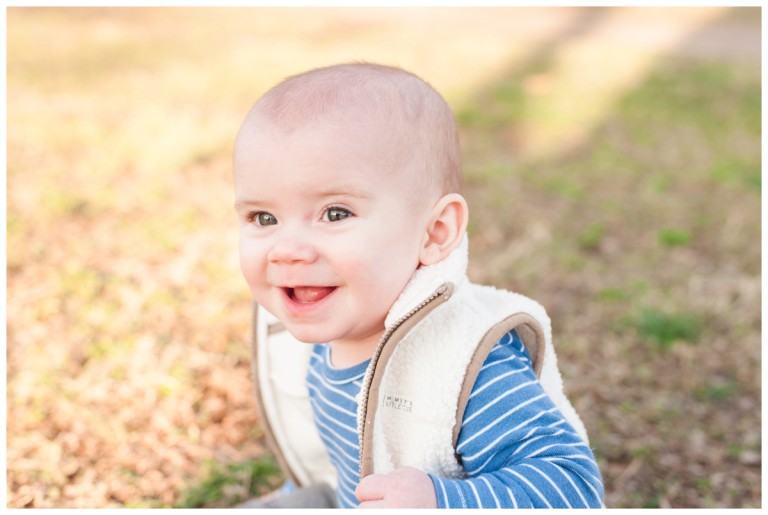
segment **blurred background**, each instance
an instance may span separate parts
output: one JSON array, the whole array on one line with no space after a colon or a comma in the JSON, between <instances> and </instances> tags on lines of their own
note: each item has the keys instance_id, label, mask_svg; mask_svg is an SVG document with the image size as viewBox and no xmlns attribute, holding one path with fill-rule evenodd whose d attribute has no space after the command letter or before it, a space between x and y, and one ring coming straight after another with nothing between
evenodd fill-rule
<instances>
[{"instance_id":1,"label":"blurred background","mask_svg":"<svg viewBox=\"0 0 768 515\"><path fill-rule=\"evenodd\" d=\"M604 477L608 507L759 507L761 502L761 13L760 8L17 8L7 10L7 503L9 507L167 507L228 506L277 485L280 475L264 446L253 404L249 368L250 298L239 271L230 160L233 140L242 118L261 93L285 76L327 64L361 59L402 66L433 84L452 105L461 128L466 193L470 206L471 278L536 297L550 312L565 387L585 422Z\"/></svg>"}]
</instances>

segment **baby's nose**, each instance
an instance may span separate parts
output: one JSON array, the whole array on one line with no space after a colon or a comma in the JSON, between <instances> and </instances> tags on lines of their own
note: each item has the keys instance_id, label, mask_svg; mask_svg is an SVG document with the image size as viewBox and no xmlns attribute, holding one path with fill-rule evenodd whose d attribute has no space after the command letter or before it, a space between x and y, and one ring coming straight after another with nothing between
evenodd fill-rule
<instances>
[{"instance_id":1,"label":"baby's nose","mask_svg":"<svg viewBox=\"0 0 768 515\"><path fill-rule=\"evenodd\" d=\"M279 264L312 263L317 259L317 252L314 246L306 242L293 239L279 241L273 246L268 255L268 258L271 263Z\"/></svg>"}]
</instances>

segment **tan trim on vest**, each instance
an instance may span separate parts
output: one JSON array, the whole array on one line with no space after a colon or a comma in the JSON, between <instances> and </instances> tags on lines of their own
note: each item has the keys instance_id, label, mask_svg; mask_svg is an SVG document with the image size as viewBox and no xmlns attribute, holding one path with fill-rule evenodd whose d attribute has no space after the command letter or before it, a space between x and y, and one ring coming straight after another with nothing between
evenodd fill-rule
<instances>
[{"instance_id":1,"label":"tan trim on vest","mask_svg":"<svg viewBox=\"0 0 768 515\"><path fill-rule=\"evenodd\" d=\"M378 395L382 380L389 360L393 354L398 344L407 333L433 310L449 299L453 291L452 283L446 283L444 291L425 305L409 316L392 330L389 336L380 344L378 356L374 356L375 362L372 362L374 367L370 385L367 392L363 394L363 398L367 405L363 423L361 430L362 434L360 438L360 475L361 479L373 473L374 468L373 459L373 425L378 407Z\"/></svg>"},{"instance_id":2,"label":"tan trim on vest","mask_svg":"<svg viewBox=\"0 0 768 515\"><path fill-rule=\"evenodd\" d=\"M483 337L480 343L475 349L463 381L460 395L457 403L455 423L453 430L453 447L456 447L467 403L475 382L488 355L502 337L514 328L523 342L530 356L534 371L537 377L540 377L544 357L545 339L543 330L538 322L531 315L524 313L517 313L506 318L491 328ZM455 458L460 462L458 453Z\"/></svg>"},{"instance_id":3,"label":"tan trim on vest","mask_svg":"<svg viewBox=\"0 0 768 515\"><path fill-rule=\"evenodd\" d=\"M258 379L258 353L257 349L258 327L258 305L253 302L252 323L252 336L251 347L252 361L251 365L252 375L252 381L254 389L257 413L259 417L260 424L264 432L266 441L276 460L286 476L297 486L303 486L293 472L284 456L275 436L264 407L262 394ZM284 329L281 324L273 324L268 327L267 331L270 336Z\"/></svg>"}]
</instances>

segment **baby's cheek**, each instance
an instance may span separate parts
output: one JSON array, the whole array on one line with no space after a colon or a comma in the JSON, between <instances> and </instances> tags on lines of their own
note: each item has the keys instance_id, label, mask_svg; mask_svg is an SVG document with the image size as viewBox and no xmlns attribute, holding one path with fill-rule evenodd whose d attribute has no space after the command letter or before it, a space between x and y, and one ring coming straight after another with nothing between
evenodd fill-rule
<instances>
[{"instance_id":1,"label":"baby's cheek","mask_svg":"<svg viewBox=\"0 0 768 515\"><path fill-rule=\"evenodd\" d=\"M336 267L344 277L345 282L355 293L366 297L365 301L386 305L387 309L397 298L415 269L415 264L410 263L406 256L387 247L373 242L362 244L358 243L353 249L339 249L338 255L343 257L343 262L335 263Z\"/></svg>"},{"instance_id":2,"label":"baby's cheek","mask_svg":"<svg viewBox=\"0 0 768 515\"><path fill-rule=\"evenodd\" d=\"M256 249L241 245L239 255L239 261L242 274L250 288L252 293L255 293L255 288L264 283L266 279L266 273L263 256Z\"/></svg>"}]
</instances>

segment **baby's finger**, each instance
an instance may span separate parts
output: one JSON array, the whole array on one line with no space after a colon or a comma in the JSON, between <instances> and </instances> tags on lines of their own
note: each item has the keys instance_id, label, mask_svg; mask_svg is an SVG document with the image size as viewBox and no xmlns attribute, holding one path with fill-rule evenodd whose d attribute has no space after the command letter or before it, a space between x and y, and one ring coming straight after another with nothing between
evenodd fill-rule
<instances>
[{"instance_id":1,"label":"baby's finger","mask_svg":"<svg viewBox=\"0 0 768 515\"><path fill-rule=\"evenodd\" d=\"M359 501L375 501L383 498L385 492L386 480L384 476L379 474L372 474L362 479L355 490L355 495Z\"/></svg>"}]
</instances>

